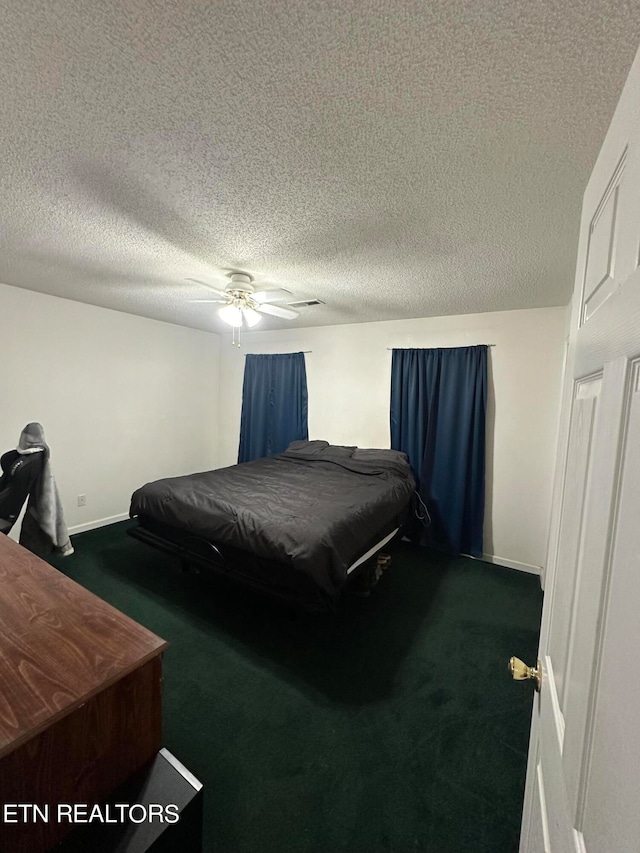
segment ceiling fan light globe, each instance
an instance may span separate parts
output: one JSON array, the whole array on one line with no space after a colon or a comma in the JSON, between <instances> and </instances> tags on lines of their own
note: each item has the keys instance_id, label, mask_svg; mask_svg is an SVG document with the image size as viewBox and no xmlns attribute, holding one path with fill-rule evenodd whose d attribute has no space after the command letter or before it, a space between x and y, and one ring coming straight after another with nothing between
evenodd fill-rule
<instances>
[{"instance_id":1,"label":"ceiling fan light globe","mask_svg":"<svg viewBox=\"0 0 640 853\"><path fill-rule=\"evenodd\" d=\"M243 316L246 322L249 327L253 327L257 325L261 320L262 316L259 312L254 309L250 307L246 307L242 309Z\"/></svg>"},{"instance_id":2,"label":"ceiling fan light globe","mask_svg":"<svg viewBox=\"0 0 640 853\"><path fill-rule=\"evenodd\" d=\"M218 315L224 322L233 327L242 327L242 312L240 308L234 305L227 305L217 310Z\"/></svg>"}]
</instances>

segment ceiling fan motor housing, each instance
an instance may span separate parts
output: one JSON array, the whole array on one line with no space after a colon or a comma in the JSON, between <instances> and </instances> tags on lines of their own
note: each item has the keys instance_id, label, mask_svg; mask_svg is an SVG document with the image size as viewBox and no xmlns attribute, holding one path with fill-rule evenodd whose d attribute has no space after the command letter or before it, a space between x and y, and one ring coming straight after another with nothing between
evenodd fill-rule
<instances>
[{"instance_id":1,"label":"ceiling fan motor housing","mask_svg":"<svg viewBox=\"0 0 640 853\"><path fill-rule=\"evenodd\" d=\"M230 275L230 284L225 289L227 291L232 293L237 292L242 292L251 293L255 290L252 284L252 278L249 274L234 273Z\"/></svg>"}]
</instances>

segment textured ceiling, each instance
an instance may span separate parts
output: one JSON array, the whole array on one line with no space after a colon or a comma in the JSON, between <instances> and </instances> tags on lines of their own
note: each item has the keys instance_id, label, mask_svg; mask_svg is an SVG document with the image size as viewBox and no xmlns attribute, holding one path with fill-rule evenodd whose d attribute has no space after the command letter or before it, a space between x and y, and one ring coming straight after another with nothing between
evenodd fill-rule
<instances>
[{"instance_id":1,"label":"textured ceiling","mask_svg":"<svg viewBox=\"0 0 640 853\"><path fill-rule=\"evenodd\" d=\"M581 196L640 39L640 6L637 2L488 0L410 0L202 2L195 0L40 0L0 0L0 282L202 329L225 330L211 306L188 303L208 293L185 279L202 278L217 284L226 269L249 270L261 284L287 287L297 300L318 296L327 305L305 309L293 325L304 326L566 304L572 288ZM290 324L268 317L260 328L280 328Z\"/></svg>"}]
</instances>

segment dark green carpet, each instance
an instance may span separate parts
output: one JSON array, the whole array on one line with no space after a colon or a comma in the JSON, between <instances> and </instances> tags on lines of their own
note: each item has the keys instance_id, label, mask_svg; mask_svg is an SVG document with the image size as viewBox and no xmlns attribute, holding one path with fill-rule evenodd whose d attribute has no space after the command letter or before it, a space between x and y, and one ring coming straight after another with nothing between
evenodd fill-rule
<instances>
[{"instance_id":1,"label":"dark green carpet","mask_svg":"<svg viewBox=\"0 0 640 853\"><path fill-rule=\"evenodd\" d=\"M55 562L64 572L170 642L164 661L164 743L205 785L205 850L250 853L358 851L428 851L432 853L510 853L517 849L532 698L531 685L512 682L507 673L507 659L514 653L528 662L535 660L541 607L538 578L465 558L452 558L402 543L392 545L393 564L369 599L350 598L337 618L312 616L294 617L273 603L220 582L180 573L177 562L124 535L129 522L74 536L75 556Z\"/></svg>"}]
</instances>

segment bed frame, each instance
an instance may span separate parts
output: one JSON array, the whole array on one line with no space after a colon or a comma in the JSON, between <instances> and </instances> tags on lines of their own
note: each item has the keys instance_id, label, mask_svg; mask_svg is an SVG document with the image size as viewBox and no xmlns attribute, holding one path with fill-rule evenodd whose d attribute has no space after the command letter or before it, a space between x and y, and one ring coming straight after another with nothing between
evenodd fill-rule
<instances>
[{"instance_id":1,"label":"bed frame","mask_svg":"<svg viewBox=\"0 0 640 853\"><path fill-rule=\"evenodd\" d=\"M329 597L307 575L294 571L283 563L259 557L249 552L228 546L216 544L198 536L159 523L145 517L137 517L138 525L127 530L128 535L148 545L178 558L183 571L199 573L204 570L254 589L276 600L301 609L318 612L335 612L339 599ZM400 528L395 527L381 533L374 544L348 569L348 579L342 593L351 593L361 596L368 596L391 561L391 557L380 550L396 536Z\"/></svg>"}]
</instances>

